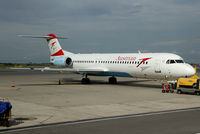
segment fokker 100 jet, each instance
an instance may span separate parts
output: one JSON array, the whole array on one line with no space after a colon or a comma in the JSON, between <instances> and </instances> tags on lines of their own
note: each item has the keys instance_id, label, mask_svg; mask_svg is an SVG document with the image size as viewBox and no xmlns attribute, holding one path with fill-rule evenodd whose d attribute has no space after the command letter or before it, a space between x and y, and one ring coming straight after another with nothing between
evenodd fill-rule
<instances>
[{"instance_id":1,"label":"fokker 100 jet","mask_svg":"<svg viewBox=\"0 0 200 134\"><path fill-rule=\"evenodd\" d=\"M39 38L43 38L47 40L50 51L51 56L50 57L50 62L57 66L65 67L63 68L44 68L43 70L55 71L59 71L76 72L84 75L81 81L84 85L90 83L90 80L88 76L92 75L99 76L110 76L108 81L111 85L117 83L116 77L123 77L144 78L149 79L172 80L176 80L180 77L189 77L195 75L195 69L190 65L184 62L183 58L175 54L169 53L110 53L104 53L94 54L96 53L88 54L75 54L68 51L63 50L60 45L58 39L63 39L63 37L57 37L53 34L49 34L46 36L40 36L20 35L26 37Z\"/></svg>"}]
</instances>

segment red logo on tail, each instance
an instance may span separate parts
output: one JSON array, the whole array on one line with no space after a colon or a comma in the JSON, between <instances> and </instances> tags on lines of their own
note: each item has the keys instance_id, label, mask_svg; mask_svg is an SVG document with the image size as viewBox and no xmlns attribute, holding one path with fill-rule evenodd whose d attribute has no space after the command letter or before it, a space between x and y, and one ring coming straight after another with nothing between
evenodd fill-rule
<instances>
[{"instance_id":1,"label":"red logo on tail","mask_svg":"<svg viewBox=\"0 0 200 134\"><path fill-rule=\"evenodd\" d=\"M56 42L56 41L51 44L51 49L52 49Z\"/></svg>"}]
</instances>

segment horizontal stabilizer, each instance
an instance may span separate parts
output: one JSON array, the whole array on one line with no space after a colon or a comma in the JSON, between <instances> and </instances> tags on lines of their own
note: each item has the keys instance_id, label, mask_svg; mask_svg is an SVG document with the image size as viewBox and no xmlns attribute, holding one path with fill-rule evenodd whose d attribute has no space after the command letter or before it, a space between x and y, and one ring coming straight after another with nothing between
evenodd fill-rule
<instances>
[{"instance_id":1,"label":"horizontal stabilizer","mask_svg":"<svg viewBox=\"0 0 200 134\"><path fill-rule=\"evenodd\" d=\"M69 55L73 54L67 51L64 51L61 47L60 43L59 43L58 39L68 39L65 37L60 37L60 36L58 37L54 34L49 34L47 35L40 36L30 35L18 35L19 37L34 38L42 38L47 40L45 41L47 41L51 56L50 58L53 59L51 58L58 56L56 57L60 56Z\"/></svg>"},{"instance_id":2,"label":"horizontal stabilizer","mask_svg":"<svg viewBox=\"0 0 200 134\"><path fill-rule=\"evenodd\" d=\"M40 36L26 35L17 35L20 37L34 38L40 38L51 39L53 37L51 36L47 36L49 35L45 36ZM60 37L56 36L57 39L69 39L65 37Z\"/></svg>"}]
</instances>

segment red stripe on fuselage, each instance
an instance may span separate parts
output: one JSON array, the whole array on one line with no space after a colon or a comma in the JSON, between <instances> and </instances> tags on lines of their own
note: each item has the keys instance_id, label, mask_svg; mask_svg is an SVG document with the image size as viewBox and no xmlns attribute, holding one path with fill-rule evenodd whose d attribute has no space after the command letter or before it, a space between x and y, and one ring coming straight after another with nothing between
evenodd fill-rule
<instances>
[{"instance_id":1,"label":"red stripe on fuselage","mask_svg":"<svg viewBox=\"0 0 200 134\"><path fill-rule=\"evenodd\" d=\"M144 58L139 60L143 60L136 66L138 67L144 62L152 58Z\"/></svg>"},{"instance_id":2,"label":"red stripe on fuselage","mask_svg":"<svg viewBox=\"0 0 200 134\"><path fill-rule=\"evenodd\" d=\"M59 51L52 55L50 56L60 56L64 55L63 50L61 48Z\"/></svg>"}]
</instances>

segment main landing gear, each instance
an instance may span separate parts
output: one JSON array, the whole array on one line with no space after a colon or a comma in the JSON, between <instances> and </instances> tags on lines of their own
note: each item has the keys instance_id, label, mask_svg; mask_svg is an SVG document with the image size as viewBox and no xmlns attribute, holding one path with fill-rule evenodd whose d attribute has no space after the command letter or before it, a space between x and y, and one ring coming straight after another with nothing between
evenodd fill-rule
<instances>
[{"instance_id":1,"label":"main landing gear","mask_svg":"<svg viewBox=\"0 0 200 134\"><path fill-rule=\"evenodd\" d=\"M91 79L87 78L87 74L84 74L84 78L82 78L81 83L84 84L90 84L90 80Z\"/></svg>"},{"instance_id":2,"label":"main landing gear","mask_svg":"<svg viewBox=\"0 0 200 134\"><path fill-rule=\"evenodd\" d=\"M110 85L111 84L117 84L117 80L116 77L112 76L113 77L110 77L108 81Z\"/></svg>"},{"instance_id":3,"label":"main landing gear","mask_svg":"<svg viewBox=\"0 0 200 134\"><path fill-rule=\"evenodd\" d=\"M88 79L87 74L82 75L84 76L81 81L81 84L90 84L91 83L89 77ZM116 77L112 76L113 77L109 77L108 82L110 84L117 84L117 80Z\"/></svg>"}]
</instances>

